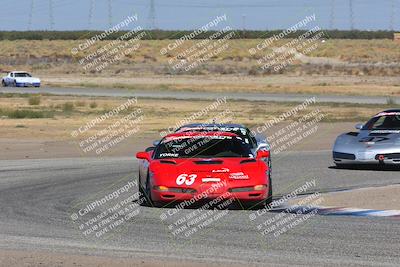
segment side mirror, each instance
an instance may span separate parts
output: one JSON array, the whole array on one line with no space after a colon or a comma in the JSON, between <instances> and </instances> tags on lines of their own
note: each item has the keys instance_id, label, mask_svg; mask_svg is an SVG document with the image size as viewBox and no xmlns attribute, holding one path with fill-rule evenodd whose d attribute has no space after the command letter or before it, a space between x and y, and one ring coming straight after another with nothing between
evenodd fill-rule
<instances>
[{"instance_id":1,"label":"side mirror","mask_svg":"<svg viewBox=\"0 0 400 267\"><path fill-rule=\"evenodd\" d=\"M160 140L157 140L153 141L153 146L156 147L160 142Z\"/></svg>"},{"instance_id":2,"label":"side mirror","mask_svg":"<svg viewBox=\"0 0 400 267\"><path fill-rule=\"evenodd\" d=\"M362 130L364 125L361 123L359 123L355 125L355 128L359 130Z\"/></svg>"},{"instance_id":3,"label":"side mirror","mask_svg":"<svg viewBox=\"0 0 400 267\"><path fill-rule=\"evenodd\" d=\"M149 161L150 161L151 157L150 159L150 154L146 152L139 152L136 154L136 158L139 159L143 159Z\"/></svg>"},{"instance_id":4,"label":"side mirror","mask_svg":"<svg viewBox=\"0 0 400 267\"><path fill-rule=\"evenodd\" d=\"M263 150L270 150L270 148L269 144L268 144L265 142L260 142L257 147L256 151Z\"/></svg>"},{"instance_id":5,"label":"side mirror","mask_svg":"<svg viewBox=\"0 0 400 267\"><path fill-rule=\"evenodd\" d=\"M271 157L270 156L270 151L264 150L259 150L258 152L257 150L257 154L256 158L258 159Z\"/></svg>"},{"instance_id":6,"label":"side mirror","mask_svg":"<svg viewBox=\"0 0 400 267\"><path fill-rule=\"evenodd\" d=\"M154 148L156 147L151 146L153 147L147 147L145 150L145 152L150 152L156 149Z\"/></svg>"}]
</instances>

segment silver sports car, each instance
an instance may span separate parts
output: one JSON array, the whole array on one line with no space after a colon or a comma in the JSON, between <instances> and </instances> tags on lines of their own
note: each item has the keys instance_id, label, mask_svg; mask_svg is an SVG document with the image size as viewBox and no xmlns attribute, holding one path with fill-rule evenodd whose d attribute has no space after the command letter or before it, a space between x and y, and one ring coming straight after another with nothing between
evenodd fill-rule
<instances>
[{"instance_id":1,"label":"silver sports car","mask_svg":"<svg viewBox=\"0 0 400 267\"><path fill-rule=\"evenodd\" d=\"M357 124L356 127L360 132L351 132L343 134L337 137L333 149L333 157L334 163L338 166L342 166L346 164L370 164L391 165L400 164L400 109L392 109L390 110L386 110L377 114L364 125L362 124Z\"/></svg>"}]
</instances>

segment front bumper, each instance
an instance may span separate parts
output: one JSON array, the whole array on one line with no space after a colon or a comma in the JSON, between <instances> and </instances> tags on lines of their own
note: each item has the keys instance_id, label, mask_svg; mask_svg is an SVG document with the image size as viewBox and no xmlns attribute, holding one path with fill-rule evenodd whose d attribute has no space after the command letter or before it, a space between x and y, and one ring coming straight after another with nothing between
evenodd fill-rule
<instances>
[{"instance_id":1,"label":"front bumper","mask_svg":"<svg viewBox=\"0 0 400 267\"><path fill-rule=\"evenodd\" d=\"M383 151L373 150L375 151L361 151L354 153L345 153L341 152L333 151L333 157L334 163L339 164L379 164L396 165L400 165L400 153L386 153Z\"/></svg>"},{"instance_id":2,"label":"front bumper","mask_svg":"<svg viewBox=\"0 0 400 267\"><path fill-rule=\"evenodd\" d=\"M40 87L40 83L16 83L16 87Z\"/></svg>"},{"instance_id":3,"label":"front bumper","mask_svg":"<svg viewBox=\"0 0 400 267\"><path fill-rule=\"evenodd\" d=\"M254 191L238 192L230 192L229 189L225 190L215 193L203 195L200 193L191 194L189 193L165 192L161 192L156 190L151 191L152 196L152 200L156 202L162 202L167 203L185 201L195 202L200 201L206 201L215 199L219 198L226 199L232 199L237 200L243 202L260 202L265 200L269 197L268 194L268 186L266 189Z\"/></svg>"}]
</instances>

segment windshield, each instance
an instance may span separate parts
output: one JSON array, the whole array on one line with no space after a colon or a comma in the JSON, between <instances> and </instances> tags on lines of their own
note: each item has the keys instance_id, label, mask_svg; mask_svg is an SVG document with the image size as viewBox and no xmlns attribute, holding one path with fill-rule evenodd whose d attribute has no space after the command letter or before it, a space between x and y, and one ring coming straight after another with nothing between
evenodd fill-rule
<instances>
[{"instance_id":1,"label":"windshield","mask_svg":"<svg viewBox=\"0 0 400 267\"><path fill-rule=\"evenodd\" d=\"M156 159L169 158L206 158L229 157L253 157L249 145L244 142L240 137L224 136L198 136L194 137L188 137L172 139L165 139L156 147L155 156Z\"/></svg>"},{"instance_id":2,"label":"windshield","mask_svg":"<svg viewBox=\"0 0 400 267\"><path fill-rule=\"evenodd\" d=\"M371 119L363 128L363 130L400 130L400 113L399 113L395 115L388 115L378 116Z\"/></svg>"},{"instance_id":3,"label":"windshield","mask_svg":"<svg viewBox=\"0 0 400 267\"><path fill-rule=\"evenodd\" d=\"M32 76L28 73L15 73L14 76L17 77L30 77Z\"/></svg>"}]
</instances>

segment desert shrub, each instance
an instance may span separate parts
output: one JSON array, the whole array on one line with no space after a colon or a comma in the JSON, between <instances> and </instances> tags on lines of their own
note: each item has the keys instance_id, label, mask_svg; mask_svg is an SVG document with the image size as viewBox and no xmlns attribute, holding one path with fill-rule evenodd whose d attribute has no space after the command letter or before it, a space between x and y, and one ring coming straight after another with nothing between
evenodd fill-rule
<instances>
[{"instance_id":1,"label":"desert shrub","mask_svg":"<svg viewBox=\"0 0 400 267\"><path fill-rule=\"evenodd\" d=\"M63 111L66 112L70 112L74 110L74 104L71 102L65 102L62 106Z\"/></svg>"},{"instance_id":2,"label":"desert shrub","mask_svg":"<svg viewBox=\"0 0 400 267\"><path fill-rule=\"evenodd\" d=\"M35 95L31 96L28 99L29 106L30 105L39 105L41 102L41 97L39 96L33 96Z\"/></svg>"},{"instance_id":3,"label":"desert shrub","mask_svg":"<svg viewBox=\"0 0 400 267\"><path fill-rule=\"evenodd\" d=\"M76 103L75 101L75 106L79 107L83 107L86 106L86 102L84 101L77 101Z\"/></svg>"},{"instance_id":4,"label":"desert shrub","mask_svg":"<svg viewBox=\"0 0 400 267\"><path fill-rule=\"evenodd\" d=\"M52 118L54 115L54 113L49 111L37 111L22 109L24 110L14 110L4 109L0 109L0 116L5 116L9 118L16 119L22 119L26 118L30 119L43 118Z\"/></svg>"},{"instance_id":5,"label":"desert shrub","mask_svg":"<svg viewBox=\"0 0 400 267\"><path fill-rule=\"evenodd\" d=\"M91 102L89 106L91 107L89 108L95 108L99 105L94 101L92 102Z\"/></svg>"}]
</instances>

